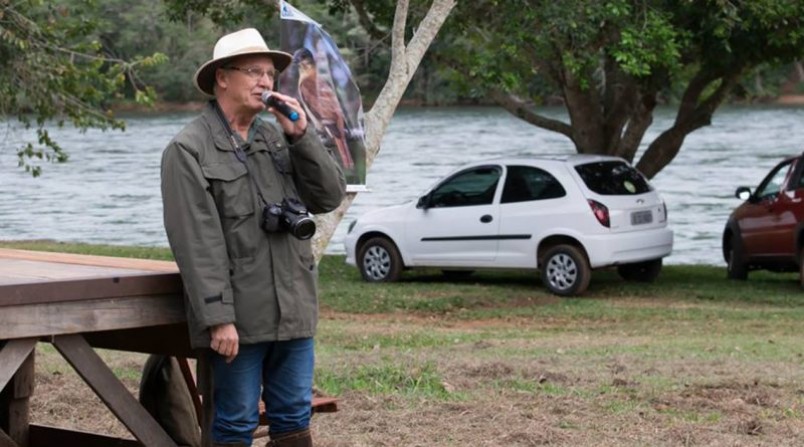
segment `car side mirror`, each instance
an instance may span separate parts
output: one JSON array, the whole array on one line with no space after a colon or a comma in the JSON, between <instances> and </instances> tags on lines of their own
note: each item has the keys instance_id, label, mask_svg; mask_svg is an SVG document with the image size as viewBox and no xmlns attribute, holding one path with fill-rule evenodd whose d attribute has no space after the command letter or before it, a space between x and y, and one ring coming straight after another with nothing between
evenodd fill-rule
<instances>
[{"instance_id":1,"label":"car side mirror","mask_svg":"<svg viewBox=\"0 0 804 447\"><path fill-rule=\"evenodd\" d=\"M417 208L427 209L431 207L431 194L429 193L425 195L420 197L417 202L416 207Z\"/></svg>"},{"instance_id":2,"label":"car side mirror","mask_svg":"<svg viewBox=\"0 0 804 447\"><path fill-rule=\"evenodd\" d=\"M735 197L741 200L747 200L752 196L750 188L743 186L741 186L736 189L735 193Z\"/></svg>"}]
</instances>

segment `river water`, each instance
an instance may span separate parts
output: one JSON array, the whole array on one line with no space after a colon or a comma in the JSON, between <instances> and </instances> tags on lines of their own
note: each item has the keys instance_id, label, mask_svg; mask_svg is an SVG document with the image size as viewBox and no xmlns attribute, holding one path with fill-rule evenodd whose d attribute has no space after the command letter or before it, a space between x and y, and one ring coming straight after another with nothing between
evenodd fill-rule
<instances>
[{"instance_id":1,"label":"river water","mask_svg":"<svg viewBox=\"0 0 804 447\"><path fill-rule=\"evenodd\" d=\"M43 176L35 179L18 168L15 148L33 133L16 129L12 124L4 123L0 135L0 240L47 239L62 241L124 245L167 246L163 229L159 181L160 156L167 143L195 114L193 113L123 116L128 124L126 132L92 130L82 133L70 128L54 130L52 134L71 156L65 164L45 164ZM768 170L784 157L804 151L804 107L724 107L715 114L712 125L690 134L677 158L651 181L667 203L670 225L676 234L673 254L664 261L669 264L723 264L720 247L721 232L730 211L741 202L732 195L738 185L756 186ZM413 199L443 175L465 162L508 155L574 154L573 145L563 136L533 127L496 108L454 108L399 109L383 139L381 152L367 175L368 192L360 193L336 232L326 252L343 253L343 238L348 224L363 212ZM644 141L650 141L673 121L673 109L660 109ZM563 119L563 110L544 108L543 114Z\"/></svg>"}]
</instances>

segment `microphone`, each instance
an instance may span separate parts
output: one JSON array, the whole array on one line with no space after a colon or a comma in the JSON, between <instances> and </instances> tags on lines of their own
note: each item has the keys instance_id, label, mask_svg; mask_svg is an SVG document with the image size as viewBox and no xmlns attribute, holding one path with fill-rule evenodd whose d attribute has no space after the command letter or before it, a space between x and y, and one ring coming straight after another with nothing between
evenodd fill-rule
<instances>
[{"instance_id":1,"label":"microphone","mask_svg":"<svg viewBox=\"0 0 804 447\"><path fill-rule=\"evenodd\" d=\"M299 119L299 115L296 111L291 108L283 101L277 97L273 96L272 92L268 91L264 91L261 96L261 100L269 107L274 108L294 122Z\"/></svg>"}]
</instances>

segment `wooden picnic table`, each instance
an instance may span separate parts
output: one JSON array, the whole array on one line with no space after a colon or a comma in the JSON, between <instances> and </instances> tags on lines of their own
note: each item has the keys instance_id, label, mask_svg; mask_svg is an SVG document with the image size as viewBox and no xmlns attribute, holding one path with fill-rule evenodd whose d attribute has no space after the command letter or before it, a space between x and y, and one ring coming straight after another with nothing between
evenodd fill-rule
<instances>
[{"instance_id":1,"label":"wooden picnic table","mask_svg":"<svg viewBox=\"0 0 804 447\"><path fill-rule=\"evenodd\" d=\"M144 353L170 355L181 359L196 358L199 388L193 395L204 397L196 400L202 434L202 446L210 447L211 397L211 370L202 352L191 350L186 324L180 275L174 262L4 249L0 250L0 447L27 447L50 446L70 447L119 446L176 447L175 443L118 379L92 348L102 348ZM50 342L137 440L115 438L104 435L29 423L29 399L34 391L34 349L38 342ZM324 412L337 410L335 399L314 400L314 408ZM184 370L190 388L194 390L195 380Z\"/></svg>"}]
</instances>

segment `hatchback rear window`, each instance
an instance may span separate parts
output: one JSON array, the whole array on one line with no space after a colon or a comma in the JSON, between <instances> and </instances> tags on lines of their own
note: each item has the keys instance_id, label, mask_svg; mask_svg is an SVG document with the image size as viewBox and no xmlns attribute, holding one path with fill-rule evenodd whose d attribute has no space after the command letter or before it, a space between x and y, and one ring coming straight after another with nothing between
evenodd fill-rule
<instances>
[{"instance_id":1,"label":"hatchback rear window","mask_svg":"<svg viewBox=\"0 0 804 447\"><path fill-rule=\"evenodd\" d=\"M652 188L642 175L635 169L626 163L619 161L605 161L585 164L575 166L576 170L588 188L595 193L602 195L633 195L642 194L651 191Z\"/></svg>"}]
</instances>

